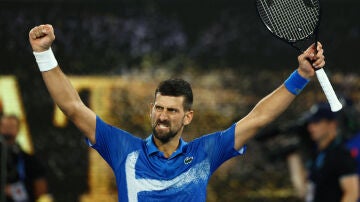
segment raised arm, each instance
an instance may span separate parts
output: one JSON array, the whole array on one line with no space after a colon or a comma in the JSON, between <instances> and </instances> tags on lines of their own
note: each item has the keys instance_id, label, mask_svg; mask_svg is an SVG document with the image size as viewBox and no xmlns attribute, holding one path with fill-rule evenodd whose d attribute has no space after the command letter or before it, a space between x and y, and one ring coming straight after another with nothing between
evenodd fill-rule
<instances>
[{"instance_id":1,"label":"raised arm","mask_svg":"<svg viewBox=\"0 0 360 202\"><path fill-rule=\"evenodd\" d=\"M247 140L254 136L258 130L272 121L280 115L290 104L296 96L295 94L297 93L296 85L305 85L305 81L310 79L315 75L315 71L313 67L318 68L324 67L325 63L322 46L319 42L317 46L317 51L315 51L315 46L313 45L308 48L304 53L298 56L299 67L288 80L289 81L287 87L283 84L271 93L265 97L255 106L251 112L239 121L237 123L235 131L235 141L234 148L238 150L247 142ZM308 61L313 61L312 64Z\"/></svg>"},{"instance_id":2,"label":"raised arm","mask_svg":"<svg viewBox=\"0 0 360 202\"><path fill-rule=\"evenodd\" d=\"M50 25L40 25L30 30L29 35L29 40L40 69L43 78L47 88L51 96L54 101L69 119L73 121L74 123L92 143L95 143L96 114L84 105L76 91L58 65L54 56L51 50L51 46L55 38L53 27Z\"/></svg>"}]
</instances>

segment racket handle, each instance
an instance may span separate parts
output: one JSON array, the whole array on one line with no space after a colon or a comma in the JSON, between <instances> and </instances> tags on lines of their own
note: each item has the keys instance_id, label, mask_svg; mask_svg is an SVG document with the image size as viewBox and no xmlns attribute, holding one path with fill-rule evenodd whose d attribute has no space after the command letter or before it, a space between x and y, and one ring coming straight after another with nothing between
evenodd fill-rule
<instances>
[{"instance_id":1,"label":"racket handle","mask_svg":"<svg viewBox=\"0 0 360 202\"><path fill-rule=\"evenodd\" d=\"M323 68L322 68L315 71L319 82L330 105L331 109L331 111L336 112L342 109L342 105L340 101L338 99L328 78Z\"/></svg>"}]
</instances>

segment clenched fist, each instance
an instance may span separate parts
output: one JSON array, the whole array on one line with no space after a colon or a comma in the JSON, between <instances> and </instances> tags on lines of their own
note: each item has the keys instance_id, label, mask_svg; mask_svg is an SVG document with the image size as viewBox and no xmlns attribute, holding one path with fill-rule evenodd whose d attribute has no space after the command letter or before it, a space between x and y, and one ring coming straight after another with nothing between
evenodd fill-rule
<instances>
[{"instance_id":1,"label":"clenched fist","mask_svg":"<svg viewBox=\"0 0 360 202\"><path fill-rule=\"evenodd\" d=\"M305 78L309 79L313 76L315 75L315 70L321 68L325 66L325 60L324 51L321 43L317 41L317 46L314 45L316 44L312 44L305 52L298 56L299 68L298 67L299 74Z\"/></svg>"},{"instance_id":2,"label":"clenched fist","mask_svg":"<svg viewBox=\"0 0 360 202\"><path fill-rule=\"evenodd\" d=\"M52 44L55 39L54 30L52 26L52 25L47 24L45 25L41 25L37 26L30 30L29 35L29 40L31 45L34 52L42 52L48 50Z\"/></svg>"}]
</instances>

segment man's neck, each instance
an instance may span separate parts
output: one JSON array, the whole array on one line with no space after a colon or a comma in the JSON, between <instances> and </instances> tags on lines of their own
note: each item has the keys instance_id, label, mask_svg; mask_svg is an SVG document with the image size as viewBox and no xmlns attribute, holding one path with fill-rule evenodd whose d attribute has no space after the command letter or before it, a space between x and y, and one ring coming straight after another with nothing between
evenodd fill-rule
<instances>
[{"instance_id":1,"label":"man's neck","mask_svg":"<svg viewBox=\"0 0 360 202\"><path fill-rule=\"evenodd\" d=\"M180 144L180 136L176 136L169 141L165 143L162 142L154 137L153 138L155 144L159 150L159 151L163 152L165 158L169 158L172 154L174 152L177 150Z\"/></svg>"},{"instance_id":2,"label":"man's neck","mask_svg":"<svg viewBox=\"0 0 360 202\"><path fill-rule=\"evenodd\" d=\"M329 135L328 138L326 138L319 142L318 146L318 150L321 151L327 148L336 138L336 134L331 134L333 135Z\"/></svg>"}]
</instances>

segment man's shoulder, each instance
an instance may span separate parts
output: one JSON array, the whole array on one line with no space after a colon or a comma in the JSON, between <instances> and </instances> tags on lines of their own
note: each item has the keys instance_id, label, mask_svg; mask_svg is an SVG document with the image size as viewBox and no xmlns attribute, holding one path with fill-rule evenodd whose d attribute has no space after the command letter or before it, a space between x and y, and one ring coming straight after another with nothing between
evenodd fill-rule
<instances>
[{"instance_id":1,"label":"man's shoulder","mask_svg":"<svg viewBox=\"0 0 360 202\"><path fill-rule=\"evenodd\" d=\"M186 143L188 144L184 147L188 150L195 151L201 150L203 151L214 150L216 147L216 145L222 145L226 143L227 142L223 142L220 138L221 138L222 131L219 131L211 133L202 135Z\"/></svg>"},{"instance_id":2,"label":"man's shoulder","mask_svg":"<svg viewBox=\"0 0 360 202\"><path fill-rule=\"evenodd\" d=\"M96 133L104 133L109 135L109 138L126 138L126 137L133 141L137 142L141 142L145 141L141 138L125 130L118 127L118 126L107 123L104 121L99 117L97 117L97 126Z\"/></svg>"},{"instance_id":3,"label":"man's shoulder","mask_svg":"<svg viewBox=\"0 0 360 202\"><path fill-rule=\"evenodd\" d=\"M228 138L233 139L234 132L236 124L233 124L228 128L214 132L205 134L198 137L189 142L188 144L197 144L205 142L220 144L221 143L219 138L227 137Z\"/></svg>"},{"instance_id":4,"label":"man's shoulder","mask_svg":"<svg viewBox=\"0 0 360 202\"><path fill-rule=\"evenodd\" d=\"M205 134L200 136L186 143L191 146L191 145L195 145L200 144L206 142L212 141L212 139L213 139L221 132L213 132L215 133Z\"/></svg>"},{"instance_id":5,"label":"man's shoulder","mask_svg":"<svg viewBox=\"0 0 360 202\"><path fill-rule=\"evenodd\" d=\"M355 162L355 160L352 156L349 149L344 144L340 144L338 145L332 149L329 153L330 160L334 161L336 164L343 165L344 165L346 161L348 163L351 162Z\"/></svg>"},{"instance_id":6,"label":"man's shoulder","mask_svg":"<svg viewBox=\"0 0 360 202\"><path fill-rule=\"evenodd\" d=\"M349 149L347 148L345 144L341 143L339 144L332 149L332 153L342 155L350 155Z\"/></svg>"}]
</instances>

